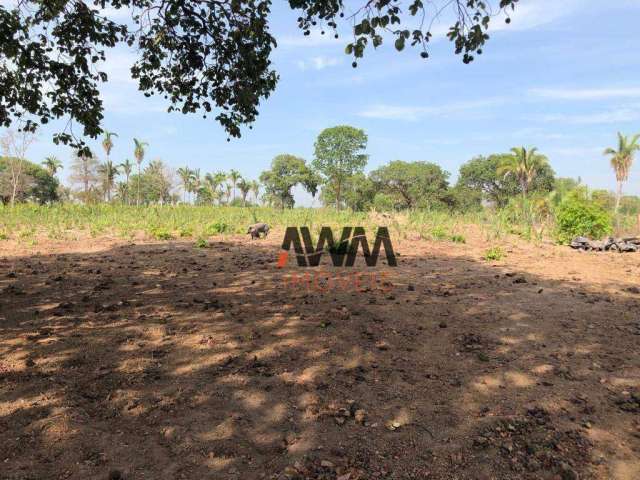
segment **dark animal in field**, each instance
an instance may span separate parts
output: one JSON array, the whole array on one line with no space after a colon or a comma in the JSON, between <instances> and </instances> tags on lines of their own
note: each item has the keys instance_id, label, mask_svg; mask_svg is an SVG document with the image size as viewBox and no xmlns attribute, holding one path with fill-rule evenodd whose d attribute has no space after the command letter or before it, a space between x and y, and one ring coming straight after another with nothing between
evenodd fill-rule
<instances>
[{"instance_id":1,"label":"dark animal in field","mask_svg":"<svg viewBox=\"0 0 640 480\"><path fill-rule=\"evenodd\" d=\"M270 229L268 225L264 223L256 223L256 224L249 226L247 233L251 235L251 239L259 239L261 234L263 233L265 238L268 234Z\"/></svg>"}]
</instances>

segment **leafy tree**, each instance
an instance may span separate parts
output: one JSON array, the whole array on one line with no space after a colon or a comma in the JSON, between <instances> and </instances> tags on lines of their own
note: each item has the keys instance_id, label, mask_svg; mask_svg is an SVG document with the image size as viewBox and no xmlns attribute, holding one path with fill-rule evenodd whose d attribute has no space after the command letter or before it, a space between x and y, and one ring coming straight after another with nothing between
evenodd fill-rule
<instances>
[{"instance_id":1,"label":"leafy tree","mask_svg":"<svg viewBox=\"0 0 640 480\"><path fill-rule=\"evenodd\" d=\"M358 172L346 181L343 187L342 192L343 203L352 210L362 212L370 209L373 205L373 200L376 194L376 186L364 173ZM322 190L322 201L328 205L335 204L335 190L331 184L327 184Z\"/></svg>"},{"instance_id":2,"label":"leafy tree","mask_svg":"<svg viewBox=\"0 0 640 480\"><path fill-rule=\"evenodd\" d=\"M591 191L590 200L599 207L606 211L611 212L615 211L618 200L617 196L611 192L607 190L601 189L598 189Z\"/></svg>"},{"instance_id":3,"label":"leafy tree","mask_svg":"<svg viewBox=\"0 0 640 480\"><path fill-rule=\"evenodd\" d=\"M294 205L294 199L291 191L296 185L304 183L309 174L309 170L304 159L288 154L282 154L275 157L272 161L271 168L260 175L260 181L265 187L267 195L276 199L280 208L290 207L291 209Z\"/></svg>"},{"instance_id":4,"label":"leafy tree","mask_svg":"<svg viewBox=\"0 0 640 480\"><path fill-rule=\"evenodd\" d=\"M364 170L369 157L364 153L367 143L367 136L364 131L350 126L343 125L325 129L319 135L315 144L315 157L313 161L313 167L324 176L325 184L330 183L335 192L335 205L337 209L341 209L342 201L341 195L344 183L350 179L353 175Z\"/></svg>"},{"instance_id":5,"label":"leafy tree","mask_svg":"<svg viewBox=\"0 0 640 480\"><path fill-rule=\"evenodd\" d=\"M146 96L159 94L168 100L168 110L207 115L214 111L215 118L231 136L240 136L240 126L255 121L258 105L275 89L278 78L270 58L277 41L270 33L271 2L251 0L96 0L91 3L104 9L112 9L121 14L113 18L84 1L68 0L22 0L14 7L0 6L0 54L5 61L0 76L0 125L8 126L15 120L30 117L25 128L33 130L40 124L65 116L81 125L83 135L94 138L102 132L103 108L98 87L109 78L99 66L107 58L107 50L120 44L135 45L139 56L130 73ZM465 63L472 61L475 54L480 54L488 38L487 30L494 14L515 8L518 0L438 0L426 3L421 0L370 0L346 8L343 0L289 0L289 6L299 14L298 26L307 36L316 28L336 35L338 24L347 12L353 11L345 22L352 31L346 36L353 39L346 47L346 53L354 58L354 67L368 46L378 47L390 36L398 52L409 45L419 47L422 58L427 58L433 20L449 8L453 22L447 35ZM70 129L54 134L54 141L86 148ZM120 19L122 10L130 12L132 17Z\"/></svg>"},{"instance_id":6,"label":"leafy tree","mask_svg":"<svg viewBox=\"0 0 640 480\"><path fill-rule=\"evenodd\" d=\"M178 196L171 193L176 185L176 179L173 172L160 160L152 160L139 176L137 174L132 177L140 186L141 198L141 202L145 204L154 203L162 204L171 203L177 200Z\"/></svg>"},{"instance_id":7,"label":"leafy tree","mask_svg":"<svg viewBox=\"0 0 640 480\"><path fill-rule=\"evenodd\" d=\"M629 174L634 158L635 152L640 150L640 134L634 135L630 139L618 131L618 145L617 149L612 148L608 148L604 151L604 155L610 156L611 167L613 168L616 176L617 186L615 208L616 214L619 208L622 195L622 184L628 180Z\"/></svg>"},{"instance_id":8,"label":"leafy tree","mask_svg":"<svg viewBox=\"0 0 640 480\"><path fill-rule=\"evenodd\" d=\"M107 201L110 202L111 200L111 193L115 185L115 179L119 172L117 166L115 166L111 160L108 160L98 166L97 171L102 180L103 190L106 196Z\"/></svg>"},{"instance_id":9,"label":"leafy tree","mask_svg":"<svg viewBox=\"0 0 640 480\"><path fill-rule=\"evenodd\" d=\"M542 165L547 164L548 160L546 157L537 153L537 148L532 148L528 150L524 147L516 147L511 149L512 155L504 157L497 170L498 176L512 176L516 178L519 184L523 198L526 198L529 187Z\"/></svg>"},{"instance_id":10,"label":"leafy tree","mask_svg":"<svg viewBox=\"0 0 640 480\"><path fill-rule=\"evenodd\" d=\"M59 200L58 192L59 188L59 182L48 170L25 159L23 161L21 174L17 181L14 200L17 201L33 201L42 204L55 202ZM0 157L0 201L3 203L9 203L14 193L14 184L11 173L11 159L4 157Z\"/></svg>"},{"instance_id":11,"label":"leafy tree","mask_svg":"<svg viewBox=\"0 0 640 480\"><path fill-rule=\"evenodd\" d=\"M395 207L401 209L441 207L448 203L448 181L449 173L442 170L437 164L426 162L414 162L394 161L373 171L370 176L372 180L377 186L377 190L390 196L394 201Z\"/></svg>"},{"instance_id":12,"label":"leafy tree","mask_svg":"<svg viewBox=\"0 0 640 480\"><path fill-rule=\"evenodd\" d=\"M54 156L49 156L41 163L46 169L51 176L55 176L58 171L63 168L62 162L58 158Z\"/></svg>"},{"instance_id":13,"label":"leafy tree","mask_svg":"<svg viewBox=\"0 0 640 480\"><path fill-rule=\"evenodd\" d=\"M71 171L70 180L74 183L79 183L81 186L79 197L85 203L89 203L95 200L95 189L98 182L98 174L97 170L98 164L97 160L92 156L84 153L79 150L76 153L71 165Z\"/></svg>"},{"instance_id":14,"label":"leafy tree","mask_svg":"<svg viewBox=\"0 0 640 480\"><path fill-rule=\"evenodd\" d=\"M26 153L31 145L35 140L35 136L26 130L16 132L16 131L9 129L0 138L0 145L2 152L6 159L7 173L11 187L10 204L14 205L20 193L20 188L24 189L26 161ZM1 110L1 102L0 104L0 112Z\"/></svg>"},{"instance_id":15,"label":"leafy tree","mask_svg":"<svg viewBox=\"0 0 640 480\"><path fill-rule=\"evenodd\" d=\"M474 193L465 200L477 202L478 208L482 200L490 202L501 208L505 207L511 198L522 193L520 184L515 176L511 175L506 176L497 174L499 168L511 154L495 154L487 157L479 156L467 162L460 167L456 189L460 192ZM530 192L544 193L552 191L554 186L554 173L548 163L537 165L536 173L529 187Z\"/></svg>"},{"instance_id":16,"label":"leafy tree","mask_svg":"<svg viewBox=\"0 0 640 480\"><path fill-rule=\"evenodd\" d=\"M134 157L136 161L138 167L137 198L137 205L140 206L140 189L141 169L141 165L144 159L146 152L145 148L149 145L147 142L143 142L135 138L134 139Z\"/></svg>"}]
</instances>

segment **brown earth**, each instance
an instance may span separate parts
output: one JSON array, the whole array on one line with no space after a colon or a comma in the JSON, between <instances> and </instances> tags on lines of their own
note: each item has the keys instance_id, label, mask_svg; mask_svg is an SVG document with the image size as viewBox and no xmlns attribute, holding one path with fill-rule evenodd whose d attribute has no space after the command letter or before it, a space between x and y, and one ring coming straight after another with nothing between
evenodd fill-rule
<instances>
[{"instance_id":1,"label":"brown earth","mask_svg":"<svg viewBox=\"0 0 640 480\"><path fill-rule=\"evenodd\" d=\"M376 268L333 269L324 258L322 272L361 271L360 291L342 282L326 292L289 285L290 274L303 271L291 262L284 270L275 268L282 232L275 232L266 240L252 242L246 237L213 240L209 249L195 249L192 242L130 243L108 238L55 244L42 241L32 249L2 241L0 287L0 478L5 479L368 479L640 479L640 254L582 253L559 247L510 241L503 261L487 262L481 258L488 245L471 235L466 245L407 240L394 245L401 255L397 269L380 262ZM380 276L373 289L369 283L371 271Z\"/></svg>"}]
</instances>

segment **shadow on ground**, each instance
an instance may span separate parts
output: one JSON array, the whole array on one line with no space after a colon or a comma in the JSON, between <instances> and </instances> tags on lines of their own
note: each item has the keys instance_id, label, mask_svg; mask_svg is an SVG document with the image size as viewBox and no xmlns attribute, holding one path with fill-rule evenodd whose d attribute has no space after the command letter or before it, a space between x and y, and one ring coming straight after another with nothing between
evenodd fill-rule
<instances>
[{"instance_id":1,"label":"shadow on ground","mask_svg":"<svg viewBox=\"0 0 640 480\"><path fill-rule=\"evenodd\" d=\"M357 291L343 287L321 293L284 281L297 268L275 269L277 249L257 243L217 243L204 250L182 243L123 245L104 252L5 258L0 268L0 478L29 479L184 478L279 478L487 478L638 478L640 441L639 301L631 294L607 295L577 281L562 284L463 258L401 256L398 268L356 266L356 271L386 273L388 283Z\"/></svg>"}]
</instances>

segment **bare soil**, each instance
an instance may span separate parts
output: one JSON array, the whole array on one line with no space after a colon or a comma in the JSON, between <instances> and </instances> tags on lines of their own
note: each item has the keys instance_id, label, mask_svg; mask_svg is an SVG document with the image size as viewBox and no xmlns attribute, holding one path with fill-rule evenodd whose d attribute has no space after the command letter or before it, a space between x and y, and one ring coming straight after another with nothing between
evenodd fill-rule
<instances>
[{"instance_id":1,"label":"bare soil","mask_svg":"<svg viewBox=\"0 0 640 480\"><path fill-rule=\"evenodd\" d=\"M273 232L268 240L250 241L248 237L213 239L210 248L196 249L191 242L128 242L108 237L63 243L41 242L33 248L2 241L0 274L0 479L534 479L601 479L632 480L640 478L640 254L584 253L561 247L509 241L503 261L487 262L481 258L488 245L480 238L469 237L467 245L408 240L396 243L399 267L356 265L351 271L379 274L377 284L361 283L359 291L345 284L324 292L286 281L303 270L290 263L285 269L276 268L282 232ZM333 275L349 270L330 267L328 256L321 271Z\"/></svg>"}]
</instances>

